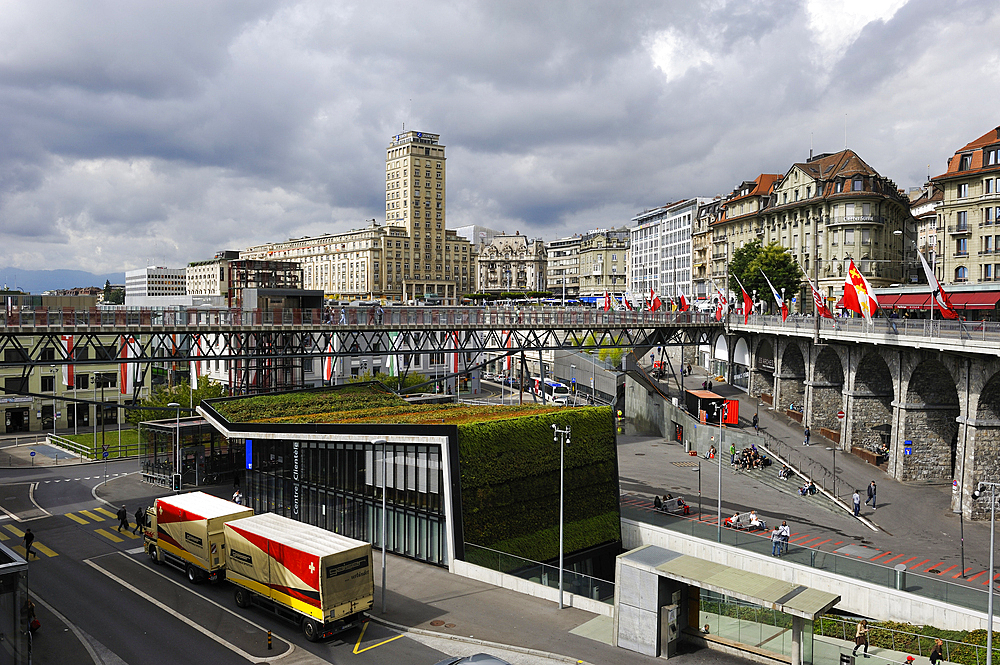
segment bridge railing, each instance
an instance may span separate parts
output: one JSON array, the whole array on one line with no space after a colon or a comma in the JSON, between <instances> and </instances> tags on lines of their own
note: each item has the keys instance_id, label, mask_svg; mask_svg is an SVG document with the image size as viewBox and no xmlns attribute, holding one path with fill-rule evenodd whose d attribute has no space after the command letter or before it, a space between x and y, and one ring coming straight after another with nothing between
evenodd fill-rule
<instances>
[{"instance_id":1,"label":"bridge railing","mask_svg":"<svg viewBox=\"0 0 1000 665\"><path fill-rule=\"evenodd\" d=\"M0 330L96 329L141 331L154 328L191 329L242 327L306 327L332 329L342 326L378 327L387 326L464 326L504 328L600 326L605 327L640 328L682 324L720 326L710 314L689 312L607 311L591 308L554 308L546 307L502 308L462 307L382 307L348 307L330 310L310 309L275 309L267 310L184 308L16 308L9 311L0 310Z\"/></svg>"},{"instance_id":2,"label":"bridge railing","mask_svg":"<svg viewBox=\"0 0 1000 665\"><path fill-rule=\"evenodd\" d=\"M877 318L870 324L860 318L838 318L832 319L820 318L820 332L824 337L877 335L890 338L899 337L938 338L956 342L991 342L1000 340L1000 322L984 321L953 321L938 319L895 319ZM734 329L783 333L804 336L814 333L815 319L810 316L791 316L783 323L780 316L753 315L745 325L741 314L732 318L731 324Z\"/></svg>"}]
</instances>

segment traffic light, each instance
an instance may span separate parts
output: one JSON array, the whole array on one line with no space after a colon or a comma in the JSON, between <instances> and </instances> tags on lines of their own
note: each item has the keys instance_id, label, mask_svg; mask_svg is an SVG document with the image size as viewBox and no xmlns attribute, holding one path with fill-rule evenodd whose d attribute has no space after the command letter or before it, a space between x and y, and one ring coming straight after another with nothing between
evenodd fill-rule
<instances>
[{"instance_id":1,"label":"traffic light","mask_svg":"<svg viewBox=\"0 0 1000 665\"><path fill-rule=\"evenodd\" d=\"M182 487L181 474L175 472L172 476L172 491L180 491Z\"/></svg>"}]
</instances>

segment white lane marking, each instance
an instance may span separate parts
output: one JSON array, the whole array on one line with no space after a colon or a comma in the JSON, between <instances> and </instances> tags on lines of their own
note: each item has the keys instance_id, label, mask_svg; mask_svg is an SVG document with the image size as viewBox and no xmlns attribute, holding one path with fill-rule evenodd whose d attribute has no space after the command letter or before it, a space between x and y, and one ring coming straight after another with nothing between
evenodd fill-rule
<instances>
[{"instance_id":1,"label":"white lane marking","mask_svg":"<svg viewBox=\"0 0 1000 665\"><path fill-rule=\"evenodd\" d=\"M36 591L34 594L34 600L39 603L60 620L71 630L90 655L94 663L103 662L98 655L88 640L84 636L78 627L53 607L38 596Z\"/></svg>"},{"instance_id":2,"label":"white lane marking","mask_svg":"<svg viewBox=\"0 0 1000 665\"><path fill-rule=\"evenodd\" d=\"M278 637L288 644L289 650L282 654L270 657L258 658L248 653L205 628L129 583L97 565L92 559L86 559L85 563L162 610L213 640L250 661L257 663L264 663L276 661L289 655L295 651L295 645L286 639ZM242 620L263 632L267 632L267 629L246 619L230 609L221 605L157 571L146 568L146 570L153 573L226 612ZM142 565L122 552L116 552L136 565Z\"/></svg>"},{"instance_id":3,"label":"white lane marking","mask_svg":"<svg viewBox=\"0 0 1000 665\"><path fill-rule=\"evenodd\" d=\"M53 515L43 508L35 501L34 494L36 488L39 483L32 483L29 487L29 497L33 505L47 516Z\"/></svg>"},{"instance_id":4,"label":"white lane marking","mask_svg":"<svg viewBox=\"0 0 1000 665\"><path fill-rule=\"evenodd\" d=\"M132 555L139 554L145 552L144 547L140 546L140 547L133 548L128 550L125 550L125 553Z\"/></svg>"}]
</instances>

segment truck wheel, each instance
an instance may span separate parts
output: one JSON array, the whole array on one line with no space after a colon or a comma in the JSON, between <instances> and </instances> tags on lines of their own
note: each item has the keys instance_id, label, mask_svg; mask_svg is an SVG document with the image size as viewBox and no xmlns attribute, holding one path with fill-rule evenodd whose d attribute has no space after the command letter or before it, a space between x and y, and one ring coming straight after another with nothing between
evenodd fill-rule
<instances>
[{"instance_id":1,"label":"truck wheel","mask_svg":"<svg viewBox=\"0 0 1000 665\"><path fill-rule=\"evenodd\" d=\"M249 592L242 588L236 588L234 595L236 605L241 608L247 608L251 606L251 599L249 595Z\"/></svg>"},{"instance_id":2,"label":"truck wheel","mask_svg":"<svg viewBox=\"0 0 1000 665\"><path fill-rule=\"evenodd\" d=\"M317 622L310 618L304 618L302 622L302 631L308 641L315 642L319 639L320 628Z\"/></svg>"},{"instance_id":3,"label":"truck wheel","mask_svg":"<svg viewBox=\"0 0 1000 665\"><path fill-rule=\"evenodd\" d=\"M150 558L154 564L159 564L160 562L158 558L156 547L155 545L150 545L148 549L148 554Z\"/></svg>"},{"instance_id":4,"label":"truck wheel","mask_svg":"<svg viewBox=\"0 0 1000 665\"><path fill-rule=\"evenodd\" d=\"M186 565L186 573L190 583L195 584L199 583L200 577L196 568L191 564Z\"/></svg>"}]
</instances>

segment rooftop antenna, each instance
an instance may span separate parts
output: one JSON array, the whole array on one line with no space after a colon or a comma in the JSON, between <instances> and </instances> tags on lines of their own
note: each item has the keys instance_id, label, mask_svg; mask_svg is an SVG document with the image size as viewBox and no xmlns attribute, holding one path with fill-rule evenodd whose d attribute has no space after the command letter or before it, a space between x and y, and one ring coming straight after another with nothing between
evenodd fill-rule
<instances>
[{"instance_id":1,"label":"rooftop antenna","mask_svg":"<svg viewBox=\"0 0 1000 665\"><path fill-rule=\"evenodd\" d=\"M813 132L811 132L810 135L810 144L809 159L812 160L813 156Z\"/></svg>"}]
</instances>

